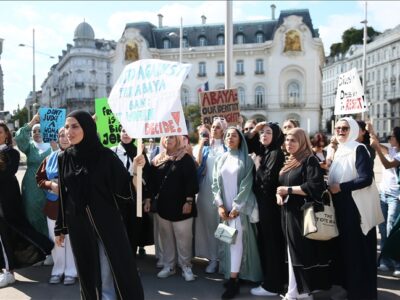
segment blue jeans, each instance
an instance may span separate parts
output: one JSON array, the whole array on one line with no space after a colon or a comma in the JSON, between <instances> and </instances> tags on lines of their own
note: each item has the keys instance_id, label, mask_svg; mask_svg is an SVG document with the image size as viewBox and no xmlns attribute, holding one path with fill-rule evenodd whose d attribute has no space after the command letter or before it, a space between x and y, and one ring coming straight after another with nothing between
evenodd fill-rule
<instances>
[{"instance_id":1,"label":"blue jeans","mask_svg":"<svg viewBox=\"0 0 400 300\"><path fill-rule=\"evenodd\" d=\"M380 248L382 250L387 238L389 235L397 218L400 213L400 201L398 196L391 195L383 193L380 193L380 202L382 211L385 221L379 225L379 231L381 235ZM387 259L388 258L382 258L380 263L390 267L392 264L396 270L400 270L400 262Z\"/></svg>"}]
</instances>

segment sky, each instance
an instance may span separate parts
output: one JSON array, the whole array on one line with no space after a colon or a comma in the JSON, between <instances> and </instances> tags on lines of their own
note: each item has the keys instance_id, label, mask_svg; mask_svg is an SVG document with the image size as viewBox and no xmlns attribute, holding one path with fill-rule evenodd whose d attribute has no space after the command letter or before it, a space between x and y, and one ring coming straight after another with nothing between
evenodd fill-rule
<instances>
[{"instance_id":1,"label":"sky","mask_svg":"<svg viewBox=\"0 0 400 300\"><path fill-rule=\"evenodd\" d=\"M95 38L101 38L118 41L122 34L126 23L145 21L158 25L157 16L160 12L163 16L163 26L179 26L180 18L183 17L183 25L201 25L201 15L206 15L208 24L222 24L225 20L225 1L220 1L0 1L0 38L4 38L3 51L0 61L4 75L4 92L5 110L13 111L18 105L22 108L29 93L32 89L33 60L31 47L18 47L19 44L33 45L32 30L35 29L36 65L35 70L37 91L40 87L52 65L58 61L58 57L66 47L67 43L73 44L74 29L84 20L91 25L95 33ZM275 15L277 19L281 10L290 9L309 9L314 28L319 28L320 36L324 44L325 54L329 56L329 48L332 43L340 42L343 31L351 27L362 28L361 22L364 18L364 1L233 1L233 22L271 19L271 12L270 5L275 4L277 9ZM400 1L368 1L368 24L380 32L394 27L400 23L398 16L400 9ZM49 57L54 55L55 59Z\"/></svg>"}]
</instances>

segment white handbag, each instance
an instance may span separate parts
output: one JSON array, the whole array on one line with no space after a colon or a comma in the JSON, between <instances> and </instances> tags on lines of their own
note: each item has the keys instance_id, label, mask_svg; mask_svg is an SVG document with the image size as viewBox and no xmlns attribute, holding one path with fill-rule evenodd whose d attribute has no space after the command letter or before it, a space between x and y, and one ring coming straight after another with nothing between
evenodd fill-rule
<instances>
[{"instance_id":1,"label":"white handbag","mask_svg":"<svg viewBox=\"0 0 400 300\"><path fill-rule=\"evenodd\" d=\"M231 227L226 222L219 224L214 234L215 237L221 241L226 243L229 244L233 244L235 243L238 232L239 231L235 228Z\"/></svg>"}]
</instances>

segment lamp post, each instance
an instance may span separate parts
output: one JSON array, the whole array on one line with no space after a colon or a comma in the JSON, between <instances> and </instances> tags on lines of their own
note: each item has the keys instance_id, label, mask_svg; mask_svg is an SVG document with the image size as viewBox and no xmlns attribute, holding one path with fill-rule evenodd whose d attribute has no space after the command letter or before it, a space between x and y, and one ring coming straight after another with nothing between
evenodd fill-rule
<instances>
[{"instance_id":1,"label":"lamp post","mask_svg":"<svg viewBox=\"0 0 400 300\"><path fill-rule=\"evenodd\" d=\"M367 84L366 77L366 54L367 34L367 22L368 24L367 17L367 1L365 1L365 19L360 23L364 24L363 39L363 58L362 62L363 72L363 86L364 102L367 103L366 93L366 82ZM364 120L364 112L362 112L362 120ZM368 117L369 115L369 110L368 112Z\"/></svg>"},{"instance_id":2,"label":"lamp post","mask_svg":"<svg viewBox=\"0 0 400 300\"><path fill-rule=\"evenodd\" d=\"M33 27L32 34L32 46L27 44L19 44L20 47L27 47L32 48L32 57L33 61L32 76L32 103L33 113L35 113L35 109L39 108L38 107L36 91L36 85L35 64L35 58L36 52L47 56L52 59L55 57L51 55L43 52L37 51L35 49L35 30ZM30 105L28 102L28 122L30 118Z\"/></svg>"},{"instance_id":3,"label":"lamp post","mask_svg":"<svg viewBox=\"0 0 400 300\"><path fill-rule=\"evenodd\" d=\"M179 36L174 32L169 33L168 36L173 37L179 37L179 63L182 63L182 59L183 37L183 21L181 16L180 21L180 25Z\"/></svg>"}]
</instances>

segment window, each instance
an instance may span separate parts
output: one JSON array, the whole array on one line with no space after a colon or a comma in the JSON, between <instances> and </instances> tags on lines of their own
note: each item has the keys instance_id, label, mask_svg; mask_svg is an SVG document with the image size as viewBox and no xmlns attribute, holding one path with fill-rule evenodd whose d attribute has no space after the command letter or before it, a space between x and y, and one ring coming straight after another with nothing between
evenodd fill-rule
<instances>
[{"instance_id":1,"label":"window","mask_svg":"<svg viewBox=\"0 0 400 300\"><path fill-rule=\"evenodd\" d=\"M242 87L238 87L237 92L238 90L238 96L239 102L241 105L245 105L245 89Z\"/></svg>"},{"instance_id":2,"label":"window","mask_svg":"<svg viewBox=\"0 0 400 300\"><path fill-rule=\"evenodd\" d=\"M224 35L221 34L217 36L217 45L223 45L225 44L224 39Z\"/></svg>"},{"instance_id":3,"label":"window","mask_svg":"<svg viewBox=\"0 0 400 300\"><path fill-rule=\"evenodd\" d=\"M263 43L264 41L264 37L263 33L259 32L256 34L256 43Z\"/></svg>"},{"instance_id":4,"label":"window","mask_svg":"<svg viewBox=\"0 0 400 300\"><path fill-rule=\"evenodd\" d=\"M244 61L242 60L237 60L236 65L236 75L244 75Z\"/></svg>"},{"instance_id":5,"label":"window","mask_svg":"<svg viewBox=\"0 0 400 300\"><path fill-rule=\"evenodd\" d=\"M187 106L189 103L189 90L186 88L182 88L181 91L181 101L184 106Z\"/></svg>"},{"instance_id":6,"label":"window","mask_svg":"<svg viewBox=\"0 0 400 300\"><path fill-rule=\"evenodd\" d=\"M378 104L376 105L377 113L377 117L380 117L380 105Z\"/></svg>"},{"instance_id":7,"label":"window","mask_svg":"<svg viewBox=\"0 0 400 300\"><path fill-rule=\"evenodd\" d=\"M384 73L384 79L387 79L388 77L388 70L385 66L384 70L383 75Z\"/></svg>"},{"instance_id":8,"label":"window","mask_svg":"<svg viewBox=\"0 0 400 300\"><path fill-rule=\"evenodd\" d=\"M204 62L199 62L199 71L198 76L202 76L200 77L206 76L206 63Z\"/></svg>"},{"instance_id":9,"label":"window","mask_svg":"<svg viewBox=\"0 0 400 300\"><path fill-rule=\"evenodd\" d=\"M189 46L188 40L185 36L182 40L182 48L188 48Z\"/></svg>"},{"instance_id":10,"label":"window","mask_svg":"<svg viewBox=\"0 0 400 300\"><path fill-rule=\"evenodd\" d=\"M258 74L262 74L264 73L263 64L263 59L256 59L256 69L255 73Z\"/></svg>"},{"instance_id":11,"label":"window","mask_svg":"<svg viewBox=\"0 0 400 300\"><path fill-rule=\"evenodd\" d=\"M264 103L265 92L263 87L261 86L257 86L255 90L255 103L256 107L263 107Z\"/></svg>"},{"instance_id":12,"label":"window","mask_svg":"<svg viewBox=\"0 0 400 300\"><path fill-rule=\"evenodd\" d=\"M207 46L207 42L206 37L202 36L200 36L199 39L199 46Z\"/></svg>"},{"instance_id":13,"label":"window","mask_svg":"<svg viewBox=\"0 0 400 300\"><path fill-rule=\"evenodd\" d=\"M288 86L288 103L291 104L298 104L300 99L300 88L298 83L296 82L291 82Z\"/></svg>"},{"instance_id":14,"label":"window","mask_svg":"<svg viewBox=\"0 0 400 300\"><path fill-rule=\"evenodd\" d=\"M170 40L168 39L164 39L163 42L163 48L165 49L169 49L170 47Z\"/></svg>"},{"instance_id":15,"label":"window","mask_svg":"<svg viewBox=\"0 0 400 300\"><path fill-rule=\"evenodd\" d=\"M217 64L217 76L223 76L224 74L224 61L218 61Z\"/></svg>"},{"instance_id":16,"label":"window","mask_svg":"<svg viewBox=\"0 0 400 300\"><path fill-rule=\"evenodd\" d=\"M242 34L238 34L236 38L236 43L239 44L243 44L244 42L244 35Z\"/></svg>"}]
</instances>

